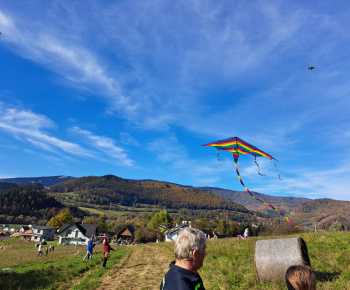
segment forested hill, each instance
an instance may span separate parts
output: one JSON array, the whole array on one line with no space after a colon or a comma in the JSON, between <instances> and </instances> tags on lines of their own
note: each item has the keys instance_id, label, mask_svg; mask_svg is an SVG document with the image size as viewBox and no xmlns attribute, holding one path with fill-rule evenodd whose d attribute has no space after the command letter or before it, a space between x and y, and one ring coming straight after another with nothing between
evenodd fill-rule
<instances>
[{"instance_id":1,"label":"forested hill","mask_svg":"<svg viewBox=\"0 0 350 290\"><path fill-rule=\"evenodd\" d=\"M225 199L209 192L197 189L190 189L181 187L176 185L158 181L139 181L123 179L112 175L105 175L107 176L97 177L92 176L88 177L76 178L50 187L51 192L73 192L79 195L77 202L93 204L108 205L111 203L129 206L132 206L138 203L143 204L148 204L162 206L171 209L177 209L184 208L194 210L198 209L213 210L219 209L235 211L243 213L254 214L243 206Z\"/></svg>"},{"instance_id":2,"label":"forested hill","mask_svg":"<svg viewBox=\"0 0 350 290\"><path fill-rule=\"evenodd\" d=\"M297 208L294 215L300 222L305 222L310 221L314 224L315 222L319 228L323 228L337 221L349 227L350 225L350 201L341 201L329 199L324 199L317 199L301 205Z\"/></svg>"},{"instance_id":3,"label":"forested hill","mask_svg":"<svg viewBox=\"0 0 350 290\"><path fill-rule=\"evenodd\" d=\"M0 193L0 214L4 215L17 216L28 216L35 217L39 219L48 219L57 214L58 210L65 207L65 206L54 198L39 190L31 187L23 187L19 186L4 192Z\"/></svg>"},{"instance_id":4,"label":"forested hill","mask_svg":"<svg viewBox=\"0 0 350 290\"><path fill-rule=\"evenodd\" d=\"M20 185L30 184L37 183L41 184L45 186L49 186L69 180L74 179L74 177L60 175L62 176L56 176L36 177L26 177L10 178L0 179L0 182L4 182L13 183Z\"/></svg>"},{"instance_id":5,"label":"forested hill","mask_svg":"<svg viewBox=\"0 0 350 290\"><path fill-rule=\"evenodd\" d=\"M18 187L18 185L13 183L1 182L0 183L0 193L3 192L10 190L10 189Z\"/></svg>"},{"instance_id":6,"label":"forested hill","mask_svg":"<svg viewBox=\"0 0 350 290\"><path fill-rule=\"evenodd\" d=\"M244 191L236 191L219 188L211 187L198 187L198 189L206 190L233 202L240 204L244 206L248 209L252 211L257 211L271 216L278 217L277 213L269 207L262 203L252 198L248 192ZM263 201L271 204L275 207L282 211L287 213L290 212L295 211L297 207L308 202L312 201L311 199L299 197L284 197L267 195L255 192L252 192L253 195Z\"/></svg>"}]
</instances>

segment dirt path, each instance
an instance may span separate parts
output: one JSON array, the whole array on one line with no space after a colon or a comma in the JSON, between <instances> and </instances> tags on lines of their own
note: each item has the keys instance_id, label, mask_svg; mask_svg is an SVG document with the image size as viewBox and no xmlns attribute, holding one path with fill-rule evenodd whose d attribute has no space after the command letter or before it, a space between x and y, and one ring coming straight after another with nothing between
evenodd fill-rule
<instances>
[{"instance_id":1,"label":"dirt path","mask_svg":"<svg viewBox=\"0 0 350 290\"><path fill-rule=\"evenodd\" d=\"M103 278L101 287L98 290L117 289L159 289L160 283L163 277L168 270L171 259L170 255L162 249L144 244L137 246L130 246L130 250L131 252L126 261L120 261L121 263L119 267L111 269L109 275Z\"/></svg>"}]
</instances>

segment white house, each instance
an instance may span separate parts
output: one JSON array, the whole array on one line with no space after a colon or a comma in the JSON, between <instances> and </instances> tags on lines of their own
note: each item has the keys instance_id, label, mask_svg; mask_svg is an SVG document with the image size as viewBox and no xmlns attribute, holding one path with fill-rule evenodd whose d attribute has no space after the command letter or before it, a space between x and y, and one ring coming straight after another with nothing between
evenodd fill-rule
<instances>
[{"instance_id":1,"label":"white house","mask_svg":"<svg viewBox=\"0 0 350 290\"><path fill-rule=\"evenodd\" d=\"M32 229L32 233L20 234L22 235L26 235L26 239L31 240L29 241L42 242L43 240L48 241L53 241L56 229L55 227L46 226L34 225L33 225L31 229Z\"/></svg>"},{"instance_id":2,"label":"white house","mask_svg":"<svg viewBox=\"0 0 350 290\"><path fill-rule=\"evenodd\" d=\"M87 245L88 241L91 237L93 235L96 237L98 233L98 226L96 225L85 224L79 223L74 223L72 224L63 224L59 232L59 244L76 244Z\"/></svg>"},{"instance_id":3,"label":"white house","mask_svg":"<svg viewBox=\"0 0 350 290\"><path fill-rule=\"evenodd\" d=\"M181 225L177 225L175 228L169 229L169 233L165 235L165 240L166 242L175 241L179 232L185 227L187 227L187 225L183 224L179 224Z\"/></svg>"}]
</instances>

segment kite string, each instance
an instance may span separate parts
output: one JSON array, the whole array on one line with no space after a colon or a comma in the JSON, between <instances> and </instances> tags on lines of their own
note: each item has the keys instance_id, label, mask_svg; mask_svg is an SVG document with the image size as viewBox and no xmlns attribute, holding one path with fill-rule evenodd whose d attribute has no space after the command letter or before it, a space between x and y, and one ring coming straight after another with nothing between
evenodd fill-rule
<instances>
[{"instance_id":1,"label":"kite string","mask_svg":"<svg viewBox=\"0 0 350 290\"><path fill-rule=\"evenodd\" d=\"M218 160L220 165L220 169L221 167L221 161L219 155L219 148L217 151Z\"/></svg>"},{"instance_id":2,"label":"kite string","mask_svg":"<svg viewBox=\"0 0 350 290\"><path fill-rule=\"evenodd\" d=\"M283 178L282 180L278 171L277 165L272 161L272 159L269 160L275 165L276 170L278 174L278 178L282 181L283 181Z\"/></svg>"},{"instance_id":3,"label":"kite string","mask_svg":"<svg viewBox=\"0 0 350 290\"><path fill-rule=\"evenodd\" d=\"M289 224L290 225L297 228L305 228L302 226L294 226L290 221L288 217L283 213L279 211L270 204L263 201L255 197L250 191L244 184L242 180L239 172L238 169L237 163L239 155L237 154L233 154L234 159L235 163L236 172L238 176L241 183L246 190L254 199L263 203L271 208L277 212L277 213L286 218L286 219Z\"/></svg>"},{"instance_id":4,"label":"kite string","mask_svg":"<svg viewBox=\"0 0 350 290\"><path fill-rule=\"evenodd\" d=\"M258 174L262 176L265 176L265 174L261 174L260 172L260 168L256 160L256 156L254 156L255 160L255 164L257 165L258 169Z\"/></svg>"}]
</instances>

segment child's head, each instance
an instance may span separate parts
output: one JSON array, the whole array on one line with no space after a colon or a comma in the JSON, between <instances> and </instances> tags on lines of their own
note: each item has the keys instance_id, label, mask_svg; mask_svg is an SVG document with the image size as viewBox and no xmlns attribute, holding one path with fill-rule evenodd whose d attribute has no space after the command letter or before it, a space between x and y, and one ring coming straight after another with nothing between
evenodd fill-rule
<instances>
[{"instance_id":1,"label":"child's head","mask_svg":"<svg viewBox=\"0 0 350 290\"><path fill-rule=\"evenodd\" d=\"M289 267L287 271L285 276L287 288L289 290L316 290L316 279L311 267L303 265L295 265L297 266L293 266Z\"/></svg>"}]
</instances>

